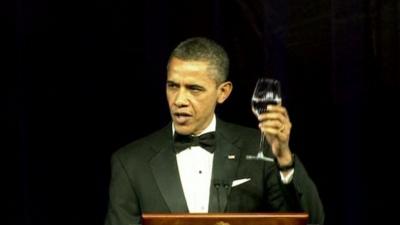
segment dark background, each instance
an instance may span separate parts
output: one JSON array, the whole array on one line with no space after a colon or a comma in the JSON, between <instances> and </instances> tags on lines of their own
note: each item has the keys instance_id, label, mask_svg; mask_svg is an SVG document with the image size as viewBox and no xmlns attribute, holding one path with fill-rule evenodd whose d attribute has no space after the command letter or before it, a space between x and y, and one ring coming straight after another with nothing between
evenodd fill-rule
<instances>
[{"instance_id":1,"label":"dark background","mask_svg":"<svg viewBox=\"0 0 400 225\"><path fill-rule=\"evenodd\" d=\"M47 225L94 225L103 223L108 201L109 163L111 154L120 147L165 125L169 120L164 90L168 53L181 41L192 36L205 36L214 39L225 47L231 59L231 79L235 85L231 98L217 112L223 120L256 127L256 121L250 110L250 99L257 76L270 76L282 80L285 107L289 110L293 126L291 144L293 151L299 155L319 189L326 213L326 224L390 224L397 211L399 188L394 184L398 178L398 104L398 92L400 85L400 0L290 0L194 0L190 1L154 0L96 0L77 1L16 0L2 1L0 9L2 20L2 52L6 57L2 61L4 72L1 76L1 125L3 132L1 166L4 203L7 210L1 224Z\"/></svg>"}]
</instances>

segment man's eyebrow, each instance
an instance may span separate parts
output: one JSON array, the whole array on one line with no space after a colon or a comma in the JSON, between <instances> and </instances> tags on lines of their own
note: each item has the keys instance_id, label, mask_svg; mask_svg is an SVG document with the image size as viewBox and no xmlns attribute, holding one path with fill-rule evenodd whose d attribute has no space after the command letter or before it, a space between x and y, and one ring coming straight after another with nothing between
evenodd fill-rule
<instances>
[{"instance_id":1,"label":"man's eyebrow","mask_svg":"<svg viewBox=\"0 0 400 225\"><path fill-rule=\"evenodd\" d=\"M198 84L186 84L185 87L189 89L205 90L207 89L203 86ZM167 80L167 85L178 85L180 84L171 80Z\"/></svg>"},{"instance_id":2,"label":"man's eyebrow","mask_svg":"<svg viewBox=\"0 0 400 225\"><path fill-rule=\"evenodd\" d=\"M176 82L169 80L167 80L167 84L178 84Z\"/></svg>"},{"instance_id":3,"label":"man's eyebrow","mask_svg":"<svg viewBox=\"0 0 400 225\"><path fill-rule=\"evenodd\" d=\"M194 89L205 90L205 87L202 86L197 84L187 84L186 87L189 88Z\"/></svg>"}]
</instances>

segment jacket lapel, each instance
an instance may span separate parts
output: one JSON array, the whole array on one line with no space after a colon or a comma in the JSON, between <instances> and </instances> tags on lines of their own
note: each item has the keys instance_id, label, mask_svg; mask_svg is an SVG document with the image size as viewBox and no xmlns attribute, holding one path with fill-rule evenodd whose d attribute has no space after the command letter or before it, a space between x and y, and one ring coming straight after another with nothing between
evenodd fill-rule
<instances>
[{"instance_id":1,"label":"jacket lapel","mask_svg":"<svg viewBox=\"0 0 400 225\"><path fill-rule=\"evenodd\" d=\"M217 142L216 150L214 154L214 159L213 164L211 185L210 189L209 212L224 212L226 209L226 207L231 188L232 182L236 175L240 156L240 149L232 144L237 136L232 131L227 128L224 122L217 120L216 138Z\"/></svg>"},{"instance_id":2,"label":"jacket lapel","mask_svg":"<svg viewBox=\"0 0 400 225\"><path fill-rule=\"evenodd\" d=\"M154 143L153 147L159 151L151 161L151 166L156 182L163 197L171 212L188 212L188 209L184 195L181 183L178 169L177 164L175 152L173 150L173 143L171 123L170 125L163 129L165 130L159 138L160 142Z\"/></svg>"}]
</instances>

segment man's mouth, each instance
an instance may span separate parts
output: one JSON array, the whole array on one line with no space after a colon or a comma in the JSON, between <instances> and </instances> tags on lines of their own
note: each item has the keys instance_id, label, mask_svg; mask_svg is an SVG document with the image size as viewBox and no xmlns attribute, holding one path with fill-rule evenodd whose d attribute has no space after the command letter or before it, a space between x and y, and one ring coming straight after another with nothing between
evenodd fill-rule
<instances>
[{"instance_id":1,"label":"man's mouth","mask_svg":"<svg viewBox=\"0 0 400 225\"><path fill-rule=\"evenodd\" d=\"M178 123L182 124L186 122L192 117L190 114L182 112L183 113L175 113L173 114L175 119L174 121Z\"/></svg>"}]
</instances>

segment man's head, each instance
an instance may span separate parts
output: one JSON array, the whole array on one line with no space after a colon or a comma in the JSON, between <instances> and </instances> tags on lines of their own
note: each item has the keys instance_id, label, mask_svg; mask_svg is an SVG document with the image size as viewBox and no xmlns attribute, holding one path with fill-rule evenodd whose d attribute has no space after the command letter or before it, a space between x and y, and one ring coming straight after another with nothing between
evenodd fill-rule
<instances>
[{"instance_id":1,"label":"man's head","mask_svg":"<svg viewBox=\"0 0 400 225\"><path fill-rule=\"evenodd\" d=\"M229 72L229 59L226 52L222 47L212 40L201 37L197 37L193 38L190 38L180 43L173 51L170 56L168 68L172 58L177 58L181 60L188 61L204 61L209 63L208 70L209 70L209 74L213 76L217 83L219 84L227 80Z\"/></svg>"},{"instance_id":2,"label":"man's head","mask_svg":"<svg viewBox=\"0 0 400 225\"><path fill-rule=\"evenodd\" d=\"M217 103L222 103L228 98L232 88L231 82L226 81L228 73L229 61L226 53L223 48L213 41L203 38L191 38L179 44L172 53L169 60L166 92L171 115L176 131L182 134L199 134L207 127L212 120Z\"/></svg>"}]
</instances>

